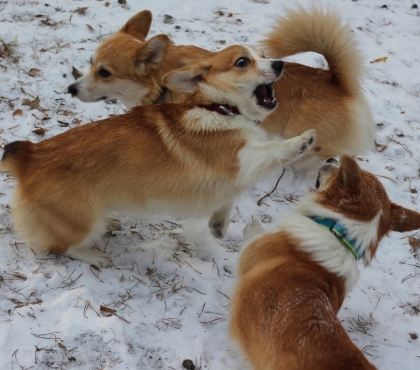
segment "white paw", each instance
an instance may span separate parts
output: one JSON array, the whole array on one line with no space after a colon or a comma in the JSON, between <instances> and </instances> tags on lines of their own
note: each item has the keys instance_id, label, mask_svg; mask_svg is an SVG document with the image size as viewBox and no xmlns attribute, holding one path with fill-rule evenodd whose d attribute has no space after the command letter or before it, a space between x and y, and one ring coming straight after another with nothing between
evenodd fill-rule
<instances>
[{"instance_id":1,"label":"white paw","mask_svg":"<svg viewBox=\"0 0 420 370\"><path fill-rule=\"evenodd\" d=\"M250 239L264 232L264 230L258 220L254 220L253 222L247 225L246 226L243 231L243 236L245 241Z\"/></svg>"},{"instance_id":2,"label":"white paw","mask_svg":"<svg viewBox=\"0 0 420 370\"><path fill-rule=\"evenodd\" d=\"M310 130L306 131L298 137L300 142L300 146L298 154L299 155L309 151L314 148L316 141L316 132L315 128Z\"/></svg>"},{"instance_id":3,"label":"white paw","mask_svg":"<svg viewBox=\"0 0 420 370\"><path fill-rule=\"evenodd\" d=\"M122 225L120 220L118 218L112 217L107 217L106 224L107 229L112 230L120 230L122 229Z\"/></svg>"},{"instance_id":4,"label":"white paw","mask_svg":"<svg viewBox=\"0 0 420 370\"><path fill-rule=\"evenodd\" d=\"M98 267L104 267L108 266L112 264L112 260L110 256L103 252L99 250L94 250L80 247L82 248L71 248L63 254L73 259L78 260L85 263L89 265L94 265Z\"/></svg>"}]
</instances>

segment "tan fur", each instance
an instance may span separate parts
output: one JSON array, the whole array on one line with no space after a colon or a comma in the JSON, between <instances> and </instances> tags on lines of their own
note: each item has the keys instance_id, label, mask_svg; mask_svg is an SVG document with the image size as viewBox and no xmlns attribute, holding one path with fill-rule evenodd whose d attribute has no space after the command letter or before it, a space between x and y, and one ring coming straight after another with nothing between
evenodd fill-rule
<instances>
[{"instance_id":1,"label":"tan fur","mask_svg":"<svg viewBox=\"0 0 420 370\"><path fill-rule=\"evenodd\" d=\"M263 47L268 57L279 58L310 51L323 55L328 63L328 70L308 67L297 63L286 63L284 77L276 82L275 89L279 105L275 112L263 122L263 128L272 133L279 134L285 138L292 137L310 128L317 128L318 143L322 149L317 155L322 159L346 154L354 156L374 147L375 125L371 112L361 88L361 81L364 76L364 60L348 25L343 25L339 16L333 12L314 9L308 11L300 7L294 11L289 10L284 17L279 18L276 25L262 42Z\"/></svg>"},{"instance_id":2,"label":"tan fur","mask_svg":"<svg viewBox=\"0 0 420 370\"><path fill-rule=\"evenodd\" d=\"M305 236L308 231L296 224L293 230L285 228L258 236L262 230L255 229L257 225L252 225L251 238L241 257L239 264L239 281L232 299L230 333L238 342L255 369L262 370L316 370L376 369L352 342L336 316L343 302L346 292L346 281L319 263L316 255L305 249ZM368 247L372 256L376 250L380 239L390 231L408 231L420 228L420 214L391 203L381 183L371 174L361 170L351 158L343 157L340 168L333 168L328 165L321 169L321 188L309 197L314 211L330 210L349 219L363 223L370 222L379 214L380 220L374 240ZM306 216L305 211L311 208L299 207L297 212ZM318 233L331 233L320 227ZM345 248L338 241L337 248Z\"/></svg>"},{"instance_id":3,"label":"tan fur","mask_svg":"<svg viewBox=\"0 0 420 370\"><path fill-rule=\"evenodd\" d=\"M85 256L77 247L84 245L108 223L115 224L115 220L106 221L106 212L110 210L136 210L146 214L170 214L182 217L204 216L215 213L210 222L213 234L222 237L229 223L230 204L236 195L259 179L268 171L312 148L315 140L314 131L285 142L268 142L263 130L254 122L264 118L270 111L259 106L253 92L258 85L272 83L282 72L272 60L253 58L250 49L234 45L215 55L203 64L193 65L168 74L164 79L177 90L193 92L187 103L135 107L129 113L78 127L36 144L28 142L17 142L6 145L0 169L12 172L18 180L13 209L16 229L39 250L63 253L86 262L105 265L110 262L102 255ZM204 108L217 100L224 95L223 104L235 105L242 114L232 116L219 114ZM235 65L237 59L250 58L250 65L241 69Z\"/></svg>"},{"instance_id":4,"label":"tan fur","mask_svg":"<svg viewBox=\"0 0 420 370\"><path fill-rule=\"evenodd\" d=\"M268 57L281 58L299 53L310 51L322 54L327 60L329 69L325 70L294 63L286 63L284 76L275 83L275 95L279 103L277 109L260 124L267 132L287 138L293 137L309 129L317 129L320 150L317 157L302 157L299 164L295 164L296 169L305 171L317 165L320 160L344 154L354 156L374 147L375 125L371 112L360 86L363 75L363 60L349 27L342 24L341 18L335 12L316 9L306 10L302 8L286 11L286 16L278 19L272 31L261 41L264 51ZM89 74L93 74L100 64L107 65L121 82L120 89L126 86L127 94L131 88L129 80L135 81L139 88L144 88L148 93L134 104L147 104L155 100L162 88L161 78L164 74L177 68L209 58L214 53L191 46L175 45L169 41L167 48L162 46L162 58L160 64L153 64L153 70L145 66L140 78L133 67L136 59L134 52L146 47L147 42L134 44L127 41L132 36L126 36L126 27L107 40L98 48ZM166 103L183 101L186 95L169 90L159 102ZM139 22L143 24L148 22L142 12L132 18L128 23ZM116 52L117 44L119 48L134 48L131 54ZM129 107L133 106L134 96L128 104L123 102L127 99L112 95ZM139 38L143 41L146 36L144 32ZM111 92L112 79L107 83Z\"/></svg>"},{"instance_id":5,"label":"tan fur","mask_svg":"<svg viewBox=\"0 0 420 370\"><path fill-rule=\"evenodd\" d=\"M68 87L69 92L76 97L85 102L92 102L109 99L119 99L128 109L138 105L147 105L157 100L163 88L162 79L164 75L176 69L196 62L213 54L202 49L191 46L176 47L166 35L157 35L146 41L152 19L151 13L145 10L130 18L121 29L102 43L97 49L92 58L92 65L87 74ZM182 93L174 94L169 90L161 101L167 103L176 103L184 101L186 96ZM101 69L105 70L111 75L103 78L100 74Z\"/></svg>"}]
</instances>

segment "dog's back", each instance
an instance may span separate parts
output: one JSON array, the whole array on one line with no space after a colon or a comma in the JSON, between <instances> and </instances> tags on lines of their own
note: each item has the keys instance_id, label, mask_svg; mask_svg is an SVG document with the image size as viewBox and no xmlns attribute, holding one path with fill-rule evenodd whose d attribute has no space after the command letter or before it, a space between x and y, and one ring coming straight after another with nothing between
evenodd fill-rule
<instances>
[{"instance_id":1,"label":"dog's back","mask_svg":"<svg viewBox=\"0 0 420 370\"><path fill-rule=\"evenodd\" d=\"M279 17L271 32L261 42L268 56L282 58L304 52L315 52L324 56L328 63L328 69L313 68L295 63L286 63L284 76L275 83L276 96L279 101L279 108L263 122L263 126L267 131L281 135L285 138L293 137L310 128L316 128L319 135L319 145L322 149L317 155L322 159L345 154L353 156L374 148L374 141L376 126L369 106L361 89L361 82L364 76L364 62L355 39L348 25L343 24L341 17L333 11L315 8L307 10L300 7L296 10L289 10L284 17Z\"/></svg>"}]
</instances>

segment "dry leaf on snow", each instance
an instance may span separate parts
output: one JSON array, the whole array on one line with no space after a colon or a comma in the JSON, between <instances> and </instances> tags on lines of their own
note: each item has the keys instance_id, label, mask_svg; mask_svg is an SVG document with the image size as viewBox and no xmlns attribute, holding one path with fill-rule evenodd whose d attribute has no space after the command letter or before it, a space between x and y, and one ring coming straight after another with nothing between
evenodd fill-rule
<instances>
[{"instance_id":1,"label":"dry leaf on snow","mask_svg":"<svg viewBox=\"0 0 420 370\"><path fill-rule=\"evenodd\" d=\"M72 67L72 73L73 77L77 80L79 78L83 76L83 73L81 72L73 66Z\"/></svg>"},{"instance_id":2,"label":"dry leaf on snow","mask_svg":"<svg viewBox=\"0 0 420 370\"><path fill-rule=\"evenodd\" d=\"M74 11L74 13L83 14L85 13L88 8L89 7L83 7L79 8Z\"/></svg>"},{"instance_id":3,"label":"dry leaf on snow","mask_svg":"<svg viewBox=\"0 0 420 370\"><path fill-rule=\"evenodd\" d=\"M420 239L415 238L410 236L408 239L410 245L413 250L413 251L417 251L420 247Z\"/></svg>"},{"instance_id":4,"label":"dry leaf on snow","mask_svg":"<svg viewBox=\"0 0 420 370\"><path fill-rule=\"evenodd\" d=\"M45 128L41 127L35 127L35 128L32 132L38 135L43 136L45 134L46 130Z\"/></svg>"},{"instance_id":5,"label":"dry leaf on snow","mask_svg":"<svg viewBox=\"0 0 420 370\"><path fill-rule=\"evenodd\" d=\"M28 74L32 77L34 77L40 74L41 70L40 70L36 68L33 68L29 70Z\"/></svg>"},{"instance_id":6,"label":"dry leaf on snow","mask_svg":"<svg viewBox=\"0 0 420 370\"><path fill-rule=\"evenodd\" d=\"M372 61L370 62L373 63L386 62L388 58L388 57L385 56L380 58L375 59Z\"/></svg>"},{"instance_id":7,"label":"dry leaf on snow","mask_svg":"<svg viewBox=\"0 0 420 370\"><path fill-rule=\"evenodd\" d=\"M36 109L40 111L44 111L44 110L40 105L40 100L38 96L33 100L27 99L23 99L22 101L22 105L25 105L30 107L30 109Z\"/></svg>"}]
</instances>

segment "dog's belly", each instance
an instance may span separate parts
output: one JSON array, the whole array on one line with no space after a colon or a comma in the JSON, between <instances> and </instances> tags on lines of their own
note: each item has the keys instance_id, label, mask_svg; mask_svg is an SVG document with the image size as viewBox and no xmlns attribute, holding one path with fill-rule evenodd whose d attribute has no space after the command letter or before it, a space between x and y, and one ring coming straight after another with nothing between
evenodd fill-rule
<instances>
[{"instance_id":1,"label":"dog's belly","mask_svg":"<svg viewBox=\"0 0 420 370\"><path fill-rule=\"evenodd\" d=\"M241 190L236 187L232 184L218 184L218 186L213 186L207 189L204 186L200 189L193 191L187 192L183 195L178 197L164 197L161 199L151 199L146 202L144 212L148 214L164 214L176 217L188 218L193 217L204 217L210 215L225 205L233 201L235 197Z\"/></svg>"}]
</instances>

